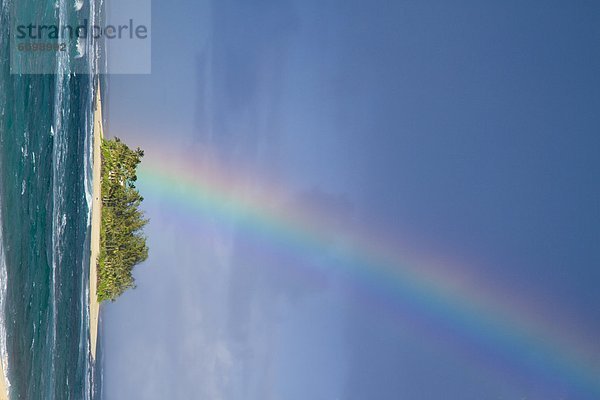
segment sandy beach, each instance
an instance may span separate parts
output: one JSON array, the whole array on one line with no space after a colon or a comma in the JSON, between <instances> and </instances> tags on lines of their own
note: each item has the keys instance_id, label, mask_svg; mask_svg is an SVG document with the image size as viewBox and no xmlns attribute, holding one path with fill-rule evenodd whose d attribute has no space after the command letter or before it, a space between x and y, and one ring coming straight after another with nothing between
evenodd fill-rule
<instances>
[{"instance_id":1,"label":"sandy beach","mask_svg":"<svg viewBox=\"0 0 600 400\"><path fill-rule=\"evenodd\" d=\"M98 90L95 103L94 119L93 148L93 188L91 236L90 275L90 286L89 290L90 298L90 308L89 312L90 322L90 341L92 357L95 361L97 344L99 315L100 305L97 299L97 260L100 248L101 201L101 175L101 139L103 136L102 113L102 107L99 90Z\"/></svg>"},{"instance_id":2,"label":"sandy beach","mask_svg":"<svg viewBox=\"0 0 600 400\"><path fill-rule=\"evenodd\" d=\"M5 381L4 377L3 366L2 368L2 364L0 361L0 400L8 400L8 388Z\"/></svg>"}]
</instances>

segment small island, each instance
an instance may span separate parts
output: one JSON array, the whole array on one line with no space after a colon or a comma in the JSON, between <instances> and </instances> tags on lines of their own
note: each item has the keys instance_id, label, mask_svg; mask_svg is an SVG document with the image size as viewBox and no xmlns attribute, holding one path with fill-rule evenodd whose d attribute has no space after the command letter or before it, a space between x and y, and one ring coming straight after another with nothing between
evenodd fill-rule
<instances>
[{"instance_id":1,"label":"small island","mask_svg":"<svg viewBox=\"0 0 600 400\"><path fill-rule=\"evenodd\" d=\"M92 359L96 358L100 308L100 303L107 300L113 301L127 289L135 286L132 271L135 265L145 260L148 255L148 248L142 230L148 221L139 207L143 199L134 185L137 179L136 170L144 154L141 149L132 150L117 138L108 140L104 138L102 104L99 84L96 91L94 111L92 185L91 229L89 285L89 307L90 351Z\"/></svg>"},{"instance_id":2,"label":"small island","mask_svg":"<svg viewBox=\"0 0 600 400\"><path fill-rule=\"evenodd\" d=\"M136 286L132 273L134 267L148 258L148 249L143 231L144 227L148 222L140 208L143 199L135 185L137 179L136 169L144 155L144 151L138 148L133 150L118 138L108 140L101 138L101 209L100 250L97 262L98 273L97 296L99 302L109 300L113 301L128 289Z\"/></svg>"}]
</instances>

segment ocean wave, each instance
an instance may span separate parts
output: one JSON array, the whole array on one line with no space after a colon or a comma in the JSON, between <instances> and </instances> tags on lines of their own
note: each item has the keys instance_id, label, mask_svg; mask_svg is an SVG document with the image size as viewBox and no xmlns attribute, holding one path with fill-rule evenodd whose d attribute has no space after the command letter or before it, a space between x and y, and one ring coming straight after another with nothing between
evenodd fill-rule
<instances>
[{"instance_id":1,"label":"ocean wave","mask_svg":"<svg viewBox=\"0 0 600 400\"><path fill-rule=\"evenodd\" d=\"M65 130L68 129L66 116L70 114L68 87L69 83L67 73L69 66L69 57L68 52L60 52L57 56L57 63L54 98L54 109L53 124L54 134L52 154L52 238L52 252L51 293L51 307L52 313L50 330L52 351L54 355L57 344L57 327L58 307L57 302L58 290L57 271L62 260L61 241L64 228L65 214L63 207L65 186L64 181L65 172L64 167L67 143ZM58 17L59 27L62 29L68 19L67 0L59 0ZM49 393L55 393L56 375L56 357L52 357L50 362Z\"/></svg>"},{"instance_id":2,"label":"ocean wave","mask_svg":"<svg viewBox=\"0 0 600 400\"><path fill-rule=\"evenodd\" d=\"M77 41L76 47L77 51L75 58L82 58L85 56L86 52L86 40L82 38L78 38Z\"/></svg>"},{"instance_id":3,"label":"ocean wave","mask_svg":"<svg viewBox=\"0 0 600 400\"><path fill-rule=\"evenodd\" d=\"M84 187L87 210L86 232L85 239L86 243L90 243L90 237L92 217L93 183L92 185L93 145L92 139L94 123L93 117L89 116L93 113L93 99L95 91L91 84L89 96L91 100L88 104L86 129L84 149L84 158L83 162L84 168ZM89 266L90 258L84 256L82 259L82 280L81 284L83 289L80 301L83 312L82 325L80 331L80 353L91 354L90 328L89 319L90 303ZM91 358L88 356L88 360L85 364L85 385L84 400L88 400L92 398L94 385L94 368L91 362ZM85 247L87 253L90 247Z\"/></svg>"},{"instance_id":4,"label":"ocean wave","mask_svg":"<svg viewBox=\"0 0 600 400\"><path fill-rule=\"evenodd\" d=\"M99 43L95 40L91 39L86 41L87 60L90 83L86 114L86 130L84 144L84 158L83 162L84 188L87 207L87 230L85 240L90 245L90 239L92 216L93 186L92 178L93 160L94 107L99 83L98 70L99 56L98 47ZM80 352L88 355L85 365L85 381L84 400L94 399L96 391L96 383L95 378L97 366L91 355L90 321L89 316L90 308L89 261L89 257L84 256L82 262L83 271L82 278L82 292L81 303L84 316L82 320L80 343ZM100 0L100 9L96 7L96 0L89 2L88 18L94 26L98 24L102 2ZM90 247L85 247L88 255Z\"/></svg>"},{"instance_id":5,"label":"ocean wave","mask_svg":"<svg viewBox=\"0 0 600 400\"><path fill-rule=\"evenodd\" d=\"M5 304L7 287L7 270L4 252L2 235L0 231L0 361L1 363L5 381L8 387L10 387L10 382L8 378L8 361L7 338L6 326L5 324L6 308ZM0 224L1 222L1 213L0 215Z\"/></svg>"}]
</instances>

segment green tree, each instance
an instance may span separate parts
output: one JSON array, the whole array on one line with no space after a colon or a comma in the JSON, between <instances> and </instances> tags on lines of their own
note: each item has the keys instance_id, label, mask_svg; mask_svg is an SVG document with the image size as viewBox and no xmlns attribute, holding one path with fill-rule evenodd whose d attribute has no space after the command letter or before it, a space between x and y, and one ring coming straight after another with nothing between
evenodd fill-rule
<instances>
[{"instance_id":1,"label":"green tree","mask_svg":"<svg viewBox=\"0 0 600 400\"><path fill-rule=\"evenodd\" d=\"M101 247L98 262L98 297L99 301L108 300L114 300L128 289L136 286L132 272L134 267L148 258L148 249L143 229L148 222L140 208L143 199L135 185L137 178L136 170L144 155L144 151L139 148L132 150L118 138L102 141L102 167L101 176L102 208Z\"/></svg>"}]
</instances>

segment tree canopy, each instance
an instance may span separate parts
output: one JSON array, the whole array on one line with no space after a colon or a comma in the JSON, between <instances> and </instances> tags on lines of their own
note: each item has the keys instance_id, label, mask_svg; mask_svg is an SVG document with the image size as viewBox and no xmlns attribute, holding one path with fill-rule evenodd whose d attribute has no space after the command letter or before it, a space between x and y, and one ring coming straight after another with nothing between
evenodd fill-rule
<instances>
[{"instance_id":1,"label":"tree canopy","mask_svg":"<svg viewBox=\"0 0 600 400\"><path fill-rule=\"evenodd\" d=\"M100 235L100 254L98 260L98 301L109 300L113 301L128 289L135 287L132 271L136 265L146 260L148 256L148 249L143 231L144 227L148 222L140 208L143 199L135 185L137 178L136 169L145 153L139 148L132 150L118 138L108 140L102 139L101 151L102 157L101 177L102 209L102 219Z\"/></svg>"}]
</instances>

